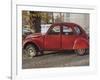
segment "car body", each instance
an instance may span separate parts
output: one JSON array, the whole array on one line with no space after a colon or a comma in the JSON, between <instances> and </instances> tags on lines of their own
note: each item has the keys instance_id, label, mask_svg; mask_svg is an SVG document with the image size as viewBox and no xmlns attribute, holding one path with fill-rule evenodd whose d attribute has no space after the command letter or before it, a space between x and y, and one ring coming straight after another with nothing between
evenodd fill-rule
<instances>
[{"instance_id":1,"label":"car body","mask_svg":"<svg viewBox=\"0 0 100 80\"><path fill-rule=\"evenodd\" d=\"M54 23L54 25L53 23L45 34L39 33L32 34L27 36L23 41L23 49L26 50L27 53L30 54L32 55L30 56L36 56L38 53L39 52L43 53L43 51L48 51L48 50L52 51L65 50L75 50L75 52L79 54L80 55L81 55L85 54L87 49L89 49L89 40L88 36L84 30L77 24L73 23ZM36 51L33 51L34 50Z\"/></svg>"}]
</instances>

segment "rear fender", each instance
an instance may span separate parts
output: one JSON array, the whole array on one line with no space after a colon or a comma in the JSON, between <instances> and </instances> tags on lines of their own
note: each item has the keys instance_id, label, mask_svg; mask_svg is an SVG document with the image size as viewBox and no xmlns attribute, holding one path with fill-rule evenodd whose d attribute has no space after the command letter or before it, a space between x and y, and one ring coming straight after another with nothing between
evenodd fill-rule
<instances>
[{"instance_id":1,"label":"rear fender","mask_svg":"<svg viewBox=\"0 0 100 80\"><path fill-rule=\"evenodd\" d=\"M88 40L87 40L83 38L79 38L75 40L73 47L73 49L85 49L89 48L89 44Z\"/></svg>"}]
</instances>

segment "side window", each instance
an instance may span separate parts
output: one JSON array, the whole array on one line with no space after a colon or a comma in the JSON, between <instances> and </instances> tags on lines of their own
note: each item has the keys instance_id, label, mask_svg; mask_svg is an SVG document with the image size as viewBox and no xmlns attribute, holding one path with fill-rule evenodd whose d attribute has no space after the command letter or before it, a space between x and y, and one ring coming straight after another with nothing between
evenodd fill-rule
<instances>
[{"instance_id":1,"label":"side window","mask_svg":"<svg viewBox=\"0 0 100 80\"><path fill-rule=\"evenodd\" d=\"M73 32L72 28L67 26L63 26L63 34L66 35L72 35L73 33Z\"/></svg>"},{"instance_id":2,"label":"side window","mask_svg":"<svg viewBox=\"0 0 100 80\"><path fill-rule=\"evenodd\" d=\"M77 35L78 33L78 36L81 32L78 26L75 26L74 29Z\"/></svg>"},{"instance_id":3,"label":"side window","mask_svg":"<svg viewBox=\"0 0 100 80\"><path fill-rule=\"evenodd\" d=\"M54 26L49 32L49 34L57 34L55 35L60 34L60 26L58 25L56 26Z\"/></svg>"}]
</instances>

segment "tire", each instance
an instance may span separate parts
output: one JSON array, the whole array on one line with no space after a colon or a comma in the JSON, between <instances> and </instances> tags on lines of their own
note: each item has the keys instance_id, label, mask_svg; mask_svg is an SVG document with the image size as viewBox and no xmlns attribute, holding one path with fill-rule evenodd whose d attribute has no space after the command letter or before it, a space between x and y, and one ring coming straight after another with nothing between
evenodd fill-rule
<instances>
[{"instance_id":1,"label":"tire","mask_svg":"<svg viewBox=\"0 0 100 80\"><path fill-rule=\"evenodd\" d=\"M36 56L37 55L37 51L34 45L30 44L28 44L25 49L25 52L28 57L32 57L31 58Z\"/></svg>"},{"instance_id":2,"label":"tire","mask_svg":"<svg viewBox=\"0 0 100 80\"><path fill-rule=\"evenodd\" d=\"M77 49L76 51L75 49L75 53L80 56L82 56L86 54L86 49Z\"/></svg>"},{"instance_id":3,"label":"tire","mask_svg":"<svg viewBox=\"0 0 100 80\"><path fill-rule=\"evenodd\" d=\"M89 49L86 49L86 54L89 54Z\"/></svg>"}]
</instances>

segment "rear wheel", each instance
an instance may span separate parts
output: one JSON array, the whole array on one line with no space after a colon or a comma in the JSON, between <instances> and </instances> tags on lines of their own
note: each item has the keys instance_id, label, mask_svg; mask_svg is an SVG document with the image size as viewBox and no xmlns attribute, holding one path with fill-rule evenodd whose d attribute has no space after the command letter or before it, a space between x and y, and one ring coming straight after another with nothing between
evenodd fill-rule
<instances>
[{"instance_id":1,"label":"rear wheel","mask_svg":"<svg viewBox=\"0 0 100 80\"><path fill-rule=\"evenodd\" d=\"M28 44L25 49L25 52L28 57L32 57L31 58L36 56L37 55L37 51L34 45L30 44Z\"/></svg>"},{"instance_id":2,"label":"rear wheel","mask_svg":"<svg viewBox=\"0 0 100 80\"><path fill-rule=\"evenodd\" d=\"M81 56L86 54L86 49L79 49L75 50L75 52L76 54Z\"/></svg>"}]
</instances>

